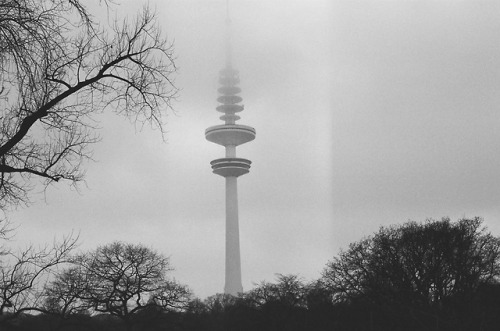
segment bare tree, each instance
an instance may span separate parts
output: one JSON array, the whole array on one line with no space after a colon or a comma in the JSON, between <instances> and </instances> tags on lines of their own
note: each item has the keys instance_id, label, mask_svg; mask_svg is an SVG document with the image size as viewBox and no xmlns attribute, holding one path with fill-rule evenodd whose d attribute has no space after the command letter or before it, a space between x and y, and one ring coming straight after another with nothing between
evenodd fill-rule
<instances>
[{"instance_id":1,"label":"bare tree","mask_svg":"<svg viewBox=\"0 0 500 331\"><path fill-rule=\"evenodd\" d=\"M59 265L70 262L71 258L70 254L76 246L78 239L72 236L68 236L60 242L54 242L51 247L36 248L31 246L24 250L19 254L15 254L10 252L0 257L0 319L3 320L14 317L23 312L38 310L42 299L42 287L40 284L46 281Z\"/></svg>"},{"instance_id":2,"label":"bare tree","mask_svg":"<svg viewBox=\"0 0 500 331\"><path fill-rule=\"evenodd\" d=\"M87 288L88 276L87 272L80 265L75 265L57 274L52 281L45 286L43 295L45 299L42 305L42 310L48 313L56 314L63 318L67 317L74 314L90 313L91 305L83 299L87 298L86 292Z\"/></svg>"},{"instance_id":3,"label":"bare tree","mask_svg":"<svg viewBox=\"0 0 500 331\"><path fill-rule=\"evenodd\" d=\"M334 301L340 303L366 302L373 307L385 307L391 318L402 317L404 313L421 323L437 323L441 321L457 323L465 316L463 313L471 310L476 301L481 286L496 285L500 279L500 238L495 237L486 231L480 218L464 219L454 222L445 218L439 221L429 220L424 223L409 222L399 226L383 227L373 236L352 244L336 258L329 262L323 273L322 282L330 292Z\"/></svg>"},{"instance_id":4,"label":"bare tree","mask_svg":"<svg viewBox=\"0 0 500 331\"><path fill-rule=\"evenodd\" d=\"M188 287L181 284L174 280L164 280L159 283L159 288L151 295L150 303L158 307L163 311L184 311L189 308L190 303L192 294Z\"/></svg>"},{"instance_id":5,"label":"bare tree","mask_svg":"<svg viewBox=\"0 0 500 331\"><path fill-rule=\"evenodd\" d=\"M300 307L302 308L306 307L306 300L307 288L298 275L291 274L287 275L277 274L277 283L262 282L256 287L247 293L246 293L245 298L251 301L255 306L260 307L268 305L276 304L286 308L296 308Z\"/></svg>"},{"instance_id":6,"label":"bare tree","mask_svg":"<svg viewBox=\"0 0 500 331\"><path fill-rule=\"evenodd\" d=\"M218 314L225 313L229 309L235 306L238 302L242 301L241 297L237 297L230 294L222 293L218 293L208 297L202 302L204 306L202 310L204 310L213 314Z\"/></svg>"},{"instance_id":7,"label":"bare tree","mask_svg":"<svg viewBox=\"0 0 500 331\"><path fill-rule=\"evenodd\" d=\"M189 290L175 281L167 278L167 273L172 270L168 258L144 246L116 242L100 247L89 253L81 255L76 261L76 267L66 270L46 287L45 293L47 298L45 307L63 316L77 311L86 310L97 313L106 313L119 317L129 326L133 323L132 317L153 307L161 312L168 311L180 311L187 308L191 295Z\"/></svg>"},{"instance_id":8,"label":"bare tree","mask_svg":"<svg viewBox=\"0 0 500 331\"><path fill-rule=\"evenodd\" d=\"M127 319L136 311L144 307L149 299L148 295L153 293L160 289L160 284L165 278L165 273L171 270L168 259L162 256L146 247L138 245L124 244L120 242L116 242L109 245L103 246L83 257L81 263L88 273L88 300L92 302L95 311L109 313Z\"/></svg>"},{"instance_id":9,"label":"bare tree","mask_svg":"<svg viewBox=\"0 0 500 331\"><path fill-rule=\"evenodd\" d=\"M89 146L98 141L95 115L107 109L126 116L137 122L159 128L163 132L163 111L170 108L170 102L177 92L171 77L176 68L173 61L173 49L162 34L157 24L155 14L146 6L134 20L115 20L107 28L98 23L80 0L5 0L0 2L0 209L29 202L29 192L33 187L35 178L40 178L45 185L64 179L74 183L83 179L82 163L91 156Z\"/></svg>"}]
</instances>

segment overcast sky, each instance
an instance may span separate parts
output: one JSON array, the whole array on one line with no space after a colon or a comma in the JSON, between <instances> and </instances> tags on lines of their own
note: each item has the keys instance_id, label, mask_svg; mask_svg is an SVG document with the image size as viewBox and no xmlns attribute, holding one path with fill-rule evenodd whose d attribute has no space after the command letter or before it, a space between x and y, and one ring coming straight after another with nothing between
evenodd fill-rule
<instances>
[{"instance_id":1,"label":"overcast sky","mask_svg":"<svg viewBox=\"0 0 500 331\"><path fill-rule=\"evenodd\" d=\"M273 281L276 273L301 275L306 281L318 278L327 261L350 243L376 231L380 226L447 216L453 218L481 216L494 235L500 235L500 19L500 1L433 1L231 0L230 5L234 31L234 63L240 73L244 109L239 123L257 128L257 140L237 148L237 155L252 160L251 173L238 179L243 286L246 291L262 280ZM224 64L223 56L225 0L159 0L150 2L157 10L163 30L174 43L179 71L175 82L182 89L167 120L166 143L157 131L137 130L124 117L102 116L101 144L95 146L94 163L88 164L86 182L78 192L61 183L34 197L32 206L12 212L9 217L19 229L12 245L43 244L72 231L80 232L81 249L88 249L117 240L146 244L171 257L175 278L191 287L202 298L224 290L224 179L211 173L210 161L224 156L224 147L205 141L204 129L221 123L216 103L218 72ZM140 1L124 1L117 11L131 16L140 6Z\"/></svg>"}]
</instances>

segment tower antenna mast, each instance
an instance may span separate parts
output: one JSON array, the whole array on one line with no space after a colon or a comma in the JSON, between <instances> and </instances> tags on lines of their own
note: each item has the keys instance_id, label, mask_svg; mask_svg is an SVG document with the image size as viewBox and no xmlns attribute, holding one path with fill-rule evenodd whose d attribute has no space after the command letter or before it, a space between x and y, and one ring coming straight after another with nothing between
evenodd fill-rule
<instances>
[{"instance_id":1,"label":"tower antenna mast","mask_svg":"<svg viewBox=\"0 0 500 331\"><path fill-rule=\"evenodd\" d=\"M226 21L225 19L226 25L226 41L225 39L226 47L226 55L225 53L226 59L226 66L229 67L231 66L232 49L231 42L231 33L232 35L231 22L229 8L229 0L226 0Z\"/></svg>"}]
</instances>

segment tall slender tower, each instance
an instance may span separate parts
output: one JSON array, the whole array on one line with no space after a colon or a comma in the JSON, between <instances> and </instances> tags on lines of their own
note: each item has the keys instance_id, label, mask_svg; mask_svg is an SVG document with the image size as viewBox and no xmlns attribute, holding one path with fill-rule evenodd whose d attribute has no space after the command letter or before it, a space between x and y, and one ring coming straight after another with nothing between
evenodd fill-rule
<instances>
[{"instance_id":1,"label":"tall slender tower","mask_svg":"<svg viewBox=\"0 0 500 331\"><path fill-rule=\"evenodd\" d=\"M236 123L240 118L236 113L241 112L244 107L239 104L243 99L237 95L242 90L237 86L239 82L238 71L232 67L231 58L231 22L227 13L226 24L226 61L225 66L220 72L219 82L221 86L217 91L221 94L216 100L222 104L216 107L217 111L224 113L220 118L225 124L210 127L204 132L207 140L225 147L225 157L211 161L213 172L225 178L226 186L226 252L224 293L235 295L243 291L241 277L238 210L237 183L237 178L249 172L251 161L246 159L236 157L236 146L246 143L255 139L256 132L254 128Z\"/></svg>"}]
</instances>

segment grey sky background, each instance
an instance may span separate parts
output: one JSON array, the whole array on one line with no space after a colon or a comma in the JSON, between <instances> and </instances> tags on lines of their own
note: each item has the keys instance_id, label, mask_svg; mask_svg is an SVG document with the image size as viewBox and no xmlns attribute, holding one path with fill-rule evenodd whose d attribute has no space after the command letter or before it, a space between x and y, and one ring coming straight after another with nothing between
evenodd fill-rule
<instances>
[{"instance_id":1,"label":"grey sky background","mask_svg":"<svg viewBox=\"0 0 500 331\"><path fill-rule=\"evenodd\" d=\"M245 291L262 280L273 281L276 273L297 273L309 281L319 277L325 263L350 243L376 231L380 226L447 216L454 218L481 216L494 235L500 235L500 38L500 3L475 1L425 1L231 0L230 5L234 31L234 62L240 73L244 109L239 123L256 127L257 140L237 148L237 155L253 161L251 172L238 180L243 284ZM224 290L224 179L211 173L209 162L224 155L223 147L205 141L204 129L221 123L215 110L218 73L223 64L225 0L158 0L149 2L157 9L162 28L174 43L179 71L175 83L182 89L167 120L166 144L158 131L137 128L124 118L110 115L100 116L102 142L95 146L94 160L87 165L86 185L80 185L79 192L61 183L34 197L32 206L12 212L9 217L18 229L12 245L43 244L73 231L80 233L82 251L117 240L144 243L171 257L174 278L190 286L201 298ZM143 1L123 1L117 15L133 15Z\"/></svg>"}]
</instances>

